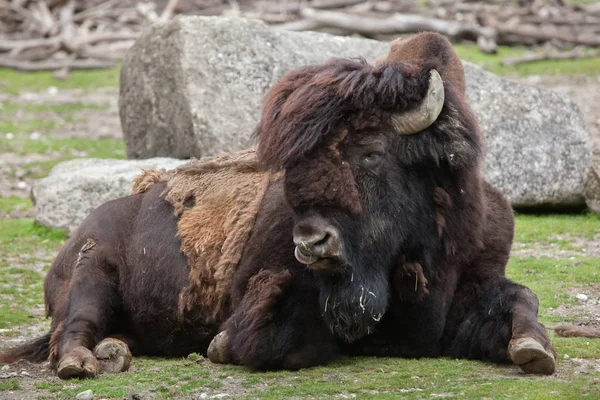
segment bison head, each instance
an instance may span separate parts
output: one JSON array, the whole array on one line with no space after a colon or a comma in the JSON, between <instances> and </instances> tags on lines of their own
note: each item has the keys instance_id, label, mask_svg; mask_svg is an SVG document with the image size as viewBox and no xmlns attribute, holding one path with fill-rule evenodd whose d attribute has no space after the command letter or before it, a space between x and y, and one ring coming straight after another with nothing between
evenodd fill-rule
<instances>
[{"instance_id":1,"label":"bison head","mask_svg":"<svg viewBox=\"0 0 600 400\"><path fill-rule=\"evenodd\" d=\"M285 171L285 195L296 216L293 233L296 259L314 271L320 285L320 302L324 317L334 333L349 343L371 332L387 310L390 296L390 271L400 260L413 259L427 265L423 250L439 239L434 213L433 194L436 185L455 169L477 163L479 151L475 122L464 103L462 90L443 78L448 75L447 59L439 55L439 48L456 57L446 39L434 34L426 43L435 56L408 61L392 54L404 54L396 44L389 58L375 66L361 60L334 59L323 65L303 67L284 76L266 96L262 118L257 130L259 158L268 168Z\"/></svg>"}]
</instances>

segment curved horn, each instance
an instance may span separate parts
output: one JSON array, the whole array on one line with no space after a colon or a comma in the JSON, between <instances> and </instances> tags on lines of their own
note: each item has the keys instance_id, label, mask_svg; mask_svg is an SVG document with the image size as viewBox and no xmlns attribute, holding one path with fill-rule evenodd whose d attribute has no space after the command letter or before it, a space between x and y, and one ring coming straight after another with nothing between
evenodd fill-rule
<instances>
[{"instance_id":1,"label":"curved horn","mask_svg":"<svg viewBox=\"0 0 600 400\"><path fill-rule=\"evenodd\" d=\"M404 112L392 114L391 119L392 125L399 134L404 135L410 135L422 131L431 125L438 117L442 109L444 102L444 92L443 81L439 73L434 69L430 71L428 92L420 104L414 109Z\"/></svg>"}]
</instances>

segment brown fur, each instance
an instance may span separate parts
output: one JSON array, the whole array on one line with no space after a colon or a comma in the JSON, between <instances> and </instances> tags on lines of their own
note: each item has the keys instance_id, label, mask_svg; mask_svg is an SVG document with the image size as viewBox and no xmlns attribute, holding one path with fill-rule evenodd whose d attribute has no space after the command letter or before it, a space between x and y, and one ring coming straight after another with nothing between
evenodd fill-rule
<instances>
[{"instance_id":1,"label":"brown fur","mask_svg":"<svg viewBox=\"0 0 600 400\"><path fill-rule=\"evenodd\" d=\"M243 326L250 331L260 331L264 326L269 326L273 318L273 313L272 309L284 293L292 278L290 272L285 270L279 272L275 272L266 270L262 270L249 280L243 303L243 310L239 310L239 314L242 316L238 324ZM255 354L260 341L266 339L263 337L249 336L245 342L246 354ZM269 329L266 333L270 338L270 342L274 341L274 331ZM244 364L250 360L238 359L237 362Z\"/></svg>"},{"instance_id":2,"label":"brown fur","mask_svg":"<svg viewBox=\"0 0 600 400\"><path fill-rule=\"evenodd\" d=\"M271 178L270 174L260 170L256 161L254 151L250 150L218 157L194 161L174 171L168 180L165 199L173 205L178 220L178 235L181 240L181 249L188 258L190 266L190 282L180 295L179 309L182 314L197 307L206 312L209 321L218 321L227 309L228 294L232 277L238 265L245 244L251 231L266 188Z\"/></svg>"},{"instance_id":3,"label":"brown fur","mask_svg":"<svg viewBox=\"0 0 600 400\"><path fill-rule=\"evenodd\" d=\"M413 63L419 60L439 60L437 69L445 82L448 82L455 86L462 95L465 96L466 85L465 84L464 69L461 61L453 49L447 38L441 35L430 32L425 32L407 39L400 38L393 41L386 62L395 62L408 61Z\"/></svg>"},{"instance_id":4,"label":"brown fur","mask_svg":"<svg viewBox=\"0 0 600 400\"><path fill-rule=\"evenodd\" d=\"M166 178L167 174L165 170L158 170L153 169L149 170L143 170L142 174L139 175L134 178L132 184L132 194L144 193L152 186L156 183Z\"/></svg>"}]
</instances>

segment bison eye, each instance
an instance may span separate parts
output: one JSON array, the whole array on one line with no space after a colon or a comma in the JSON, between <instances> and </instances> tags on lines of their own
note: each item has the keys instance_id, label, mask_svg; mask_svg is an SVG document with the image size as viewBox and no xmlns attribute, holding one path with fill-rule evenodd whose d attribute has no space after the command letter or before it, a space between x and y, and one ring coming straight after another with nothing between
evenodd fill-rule
<instances>
[{"instance_id":1,"label":"bison eye","mask_svg":"<svg viewBox=\"0 0 600 400\"><path fill-rule=\"evenodd\" d=\"M380 164L383 159L384 154L381 152L375 151L366 154L361 157L361 164L366 167L374 167Z\"/></svg>"}]
</instances>

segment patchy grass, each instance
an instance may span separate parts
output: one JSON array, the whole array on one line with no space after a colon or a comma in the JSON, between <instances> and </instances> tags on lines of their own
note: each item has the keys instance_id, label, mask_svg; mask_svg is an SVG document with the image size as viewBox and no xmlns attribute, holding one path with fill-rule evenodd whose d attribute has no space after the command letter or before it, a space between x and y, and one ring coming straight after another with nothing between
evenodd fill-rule
<instances>
[{"instance_id":1,"label":"patchy grass","mask_svg":"<svg viewBox=\"0 0 600 400\"><path fill-rule=\"evenodd\" d=\"M540 303L540 320L545 323L558 322L554 319L547 319L547 312L549 308L555 308L562 304L567 305L572 305L576 303L574 298L569 295L567 289L577 287L588 282L600 282L600 259L590 258L564 259L546 258L520 258L512 257L507 268L507 276L514 281L528 287L538 296Z\"/></svg>"},{"instance_id":2,"label":"patchy grass","mask_svg":"<svg viewBox=\"0 0 600 400\"><path fill-rule=\"evenodd\" d=\"M52 86L61 89L82 89L86 90L104 87L117 87L119 80L120 66L112 69L88 71L73 71L68 79L62 80L55 79L52 72L40 72L24 73L4 68L0 68L0 92L16 95L23 91L37 91L44 90Z\"/></svg>"},{"instance_id":3,"label":"patchy grass","mask_svg":"<svg viewBox=\"0 0 600 400\"><path fill-rule=\"evenodd\" d=\"M116 139L95 139L75 137L67 138L55 138L45 135L35 139L31 138L30 135L20 134L15 134L13 139L9 140L4 136L0 136L0 152L10 152L24 155L33 153L46 154L53 154L57 156L49 160L31 162L24 165L24 168L31 171L28 177L36 179L45 177L54 166L61 162L81 157L92 158L103 158L124 159L126 155L124 140Z\"/></svg>"},{"instance_id":4,"label":"patchy grass","mask_svg":"<svg viewBox=\"0 0 600 400\"><path fill-rule=\"evenodd\" d=\"M42 293L44 273L49 266L56 251L65 238L64 233L37 225L30 219L0 219L0 329L26 325L36 321L30 318L31 310L40 308L43 304L43 297Z\"/></svg>"},{"instance_id":5,"label":"patchy grass","mask_svg":"<svg viewBox=\"0 0 600 400\"><path fill-rule=\"evenodd\" d=\"M520 76L537 75L561 75L565 74L594 75L600 74L600 57L576 60L552 60L535 62L516 66L505 66L500 64L503 59L520 57L531 51L530 49L518 46L514 47L504 46L499 46L497 54L485 54L480 51L475 44L454 44L454 48L461 59L471 62L480 66L486 70L500 75L515 74Z\"/></svg>"},{"instance_id":6,"label":"patchy grass","mask_svg":"<svg viewBox=\"0 0 600 400\"><path fill-rule=\"evenodd\" d=\"M14 380L10 379L12 380L0 380L0 391L6 391L19 390L21 387L18 381Z\"/></svg>"},{"instance_id":7,"label":"patchy grass","mask_svg":"<svg viewBox=\"0 0 600 400\"><path fill-rule=\"evenodd\" d=\"M326 398L352 395L360 399L433 398L438 397L547 399L550 394L554 398L580 398L590 394L594 389L591 378L600 376L594 370L589 371L589 376L581 376L568 372L560 379L541 377L526 377L517 373L515 368L507 366L498 366L475 361L443 359L410 360L393 358L341 358L327 366L308 369L297 372L281 371L262 373L252 373L241 367L217 366L206 362L198 363L184 359L169 360L140 357L135 360L136 371L115 375L106 375L94 380L63 382L41 382L36 388L47 390L50 394L47 398L71 398L80 391L91 389L98 397L122 398L132 393L149 392L158 398L190 398L201 393L212 395L226 392L233 398L283 399L294 398Z\"/></svg>"},{"instance_id":8,"label":"patchy grass","mask_svg":"<svg viewBox=\"0 0 600 400\"><path fill-rule=\"evenodd\" d=\"M550 244L558 236L562 236L579 237L590 240L600 233L600 216L592 214L560 214L548 215L516 214L515 241L526 243L543 241Z\"/></svg>"},{"instance_id":9,"label":"patchy grass","mask_svg":"<svg viewBox=\"0 0 600 400\"><path fill-rule=\"evenodd\" d=\"M32 204L30 198L23 198L15 196L9 197L0 197L0 214L3 212L7 214L17 210L24 211L32 208Z\"/></svg>"}]
</instances>

